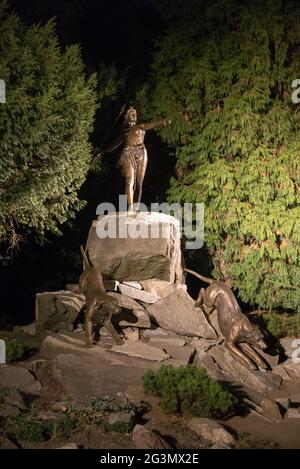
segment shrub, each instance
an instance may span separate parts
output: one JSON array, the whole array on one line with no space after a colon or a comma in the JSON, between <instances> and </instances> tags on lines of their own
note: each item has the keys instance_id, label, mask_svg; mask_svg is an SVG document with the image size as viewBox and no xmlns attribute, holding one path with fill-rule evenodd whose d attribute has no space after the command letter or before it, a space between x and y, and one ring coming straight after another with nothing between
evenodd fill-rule
<instances>
[{"instance_id":1,"label":"shrub","mask_svg":"<svg viewBox=\"0 0 300 469\"><path fill-rule=\"evenodd\" d=\"M280 314L273 312L269 313L263 313L262 317L264 322L267 329L275 338L279 338L289 336L300 336L300 314L293 315L287 314Z\"/></svg>"},{"instance_id":2,"label":"shrub","mask_svg":"<svg viewBox=\"0 0 300 469\"><path fill-rule=\"evenodd\" d=\"M89 400L89 404L93 412L129 412L133 411L136 412L136 406L126 399L127 400L121 401L116 401L115 399L111 398L100 399L99 397L91 396Z\"/></svg>"},{"instance_id":3,"label":"shrub","mask_svg":"<svg viewBox=\"0 0 300 469\"><path fill-rule=\"evenodd\" d=\"M20 440L28 441L37 443L42 442L49 438L47 438L47 430L45 422L34 419L32 413L29 411L27 411L17 416L8 417L5 422L5 429L11 433L15 434L16 438Z\"/></svg>"},{"instance_id":4,"label":"shrub","mask_svg":"<svg viewBox=\"0 0 300 469\"><path fill-rule=\"evenodd\" d=\"M144 374L143 379L144 389L147 394L151 394L160 398L160 407L167 412L180 412L186 411L195 416L208 417L224 417L230 414L237 403L237 399L221 384L208 376L205 370L192 365L183 366L178 368L168 365L162 365L158 371L148 371Z\"/></svg>"},{"instance_id":5,"label":"shrub","mask_svg":"<svg viewBox=\"0 0 300 469\"><path fill-rule=\"evenodd\" d=\"M56 439L67 438L71 435L72 431L76 430L78 423L77 419L67 414L62 416L58 416L58 419L53 421L46 421L37 419L32 410L27 410L19 415L6 418L4 426L6 430L15 435L17 439L36 443L45 441L51 439Z\"/></svg>"},{"instance_id":6,"label":"shrub","mask_svg":"<svg viewBox=\"0 0 300 469\"><path fill-rule=\"evenodd\" d=\"M77 419L67 414L65 414L58 420L50 423L50 427L49 429L51 436L52 439L68 438L71 435L72 431L76 430L78 424Z\"/></svg>"},{"instance_id":7,"label":"shrub","mask_svg":"<svg viewBox=\"0 0 300 469\"><path fill-rule=\"evenodd\" d=\"M121 433L129 433L132 431L132 427L129 423L123 422L117 422L113 424L108 424L107 422L103 424L103 427L104 431L108 432Z\"/></svg>"},{"instance_id":8,"label":"shrub","mask_svg":"<svg viewBox=\"0 0 300 469\"><path fill-rule=\"evenodd\" d=\"M8 331L0 331L0 339L4 340L6 345L6 362L8 363L16 361L22 358L26 350L24 345L15 338L14 338L12 333Z\"/></svg>"}]
</instances>

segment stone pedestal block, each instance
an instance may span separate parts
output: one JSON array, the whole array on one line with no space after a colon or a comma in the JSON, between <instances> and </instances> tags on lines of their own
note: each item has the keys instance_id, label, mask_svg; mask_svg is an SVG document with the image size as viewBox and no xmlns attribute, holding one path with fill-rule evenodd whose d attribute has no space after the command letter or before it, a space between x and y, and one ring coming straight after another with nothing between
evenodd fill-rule
<instances>
[{"instance_id":1,"label":"stone pedestal block","mask_svg":"<svg viewBox=\"0 0 300 469\"><path fill-rule=\"evenodd\" d=\"M121 281L135 280L139 281L151 278L159 279L174 283L183 283L183 274L180 241L180 225L177 219L171 216L160 213L142 212L131 216L126 212L120 212L101 216L93 222L88 236L87 247L90 259L94 266L102 272L105 277Z\"/></svg>"}]
</instances>

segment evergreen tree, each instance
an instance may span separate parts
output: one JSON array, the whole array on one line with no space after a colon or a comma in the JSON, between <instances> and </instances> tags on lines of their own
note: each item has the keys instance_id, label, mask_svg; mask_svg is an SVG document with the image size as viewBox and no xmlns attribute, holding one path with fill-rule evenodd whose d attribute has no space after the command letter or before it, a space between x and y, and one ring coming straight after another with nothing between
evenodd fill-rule
<instances>
[{"instance_id":1,"label":"evergreen tree","mask_svg":"<svg viewBox=\"0 0 300 469\"><path fill-rule=\"evenodd\" d=\"M172 126L160 130L163 139L176 148L177 166L177 178L171 181L170 201L205 202L205 241L214 262L214 276L221 279L231 277L241 299L264 308L281 308L300 311L300 141L299 137L300 123L299 105L292 103L292 81L300 77L300 10L295 1L219 1L213 5L207 1L191 0L187 2L162 0L161 8L168 25L165 35L157 41L151 78L140 92L139 98L146 117L166 115L172 119Z\"/></svg>"},{"instance_id":2,"label":"evergreen tree","mask_svg":"<svg viewBox=\"0 0 300 469\"><path fill-rule=\"evenodd\" d=\"M94 75L87 79L78 45L67 47L65 51L61 51L54 29L54 23L51 19L46 25L35 25L27 29L17 16L7 14L6 2L0 2L0 77L6 82L6 104L0 104L0 241L9 240L13 245L17 240L18 231L30 230L42 237L47 230L58 233L60 224L73 215L84 203L78 199L77 193L85 179L91 159L91 147L89 141L89 135L93 128L93 121L96 108L96 79Z\"/></svg>"}]
</instances>

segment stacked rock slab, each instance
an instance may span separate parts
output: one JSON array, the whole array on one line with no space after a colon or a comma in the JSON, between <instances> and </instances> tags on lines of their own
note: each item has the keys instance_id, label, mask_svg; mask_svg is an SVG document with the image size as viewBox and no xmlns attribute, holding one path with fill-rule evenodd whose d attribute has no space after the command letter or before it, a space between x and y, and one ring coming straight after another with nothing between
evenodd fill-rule
<instances>
[{"instance_id":1,"label":"stacked rock slab","mask_svg":"<svg viewBox=\"0 0 300 469\"><path fill-rule=\"evenodd\" d=\"M92 223L87 240L87 247L90 259L95 267L101 271L104 275L112 279L128 281L132 280L137 281L154 278L174 283L184 283L180 242L180 222L172 216L153 212L141 212L132 217L126 212L121 212L101 216Z\"/></svg>"}]
</instances>

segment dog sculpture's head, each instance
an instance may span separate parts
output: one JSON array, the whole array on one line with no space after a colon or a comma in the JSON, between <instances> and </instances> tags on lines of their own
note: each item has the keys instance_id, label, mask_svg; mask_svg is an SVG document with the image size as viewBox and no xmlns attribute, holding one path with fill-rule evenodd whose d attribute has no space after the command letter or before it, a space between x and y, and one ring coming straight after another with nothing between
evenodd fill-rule
<instances>
[{"instance_id":1,"label":"dog sculpture's head","mask_svg":"<svg viewBox=\"0 0 300 469\"><path fill-rule=\"evenodd\" d=\"M107 298L107 300L105 302L105 306L109 311L112 315L119 314L121 313L121 308L118 303L116 299L113 297L108 295Z\"/></svg>"},{"instance_id":2,"label":"dog sculpture's head","mask_svg":"<svg viewBox=\"0 0 300 469\"><path fill-rule=\"evenodd\" d=\"M245 338L246 338L248 343L259 348L263 350L267 348L267 344L265 342L264 337L262 333L258 327L254 326L253 325L252 331L247 334Z\"/></svg>"},{"instance_id":3,"label":"dog sculpture's head","mask_svg":"<svg viewBox=\"0 0 300 469\"><path fill-rule=\"evenodd\" d=\"M105 300L104 302L102 298L101 301L97 302L93 316L93 321L97 323L98 322L99 323L106 319L110 319L113 315L120 314L122 310L118 304L117 300L113 297L109 295L106 295Z\"/></svg>"}]
</instances>

